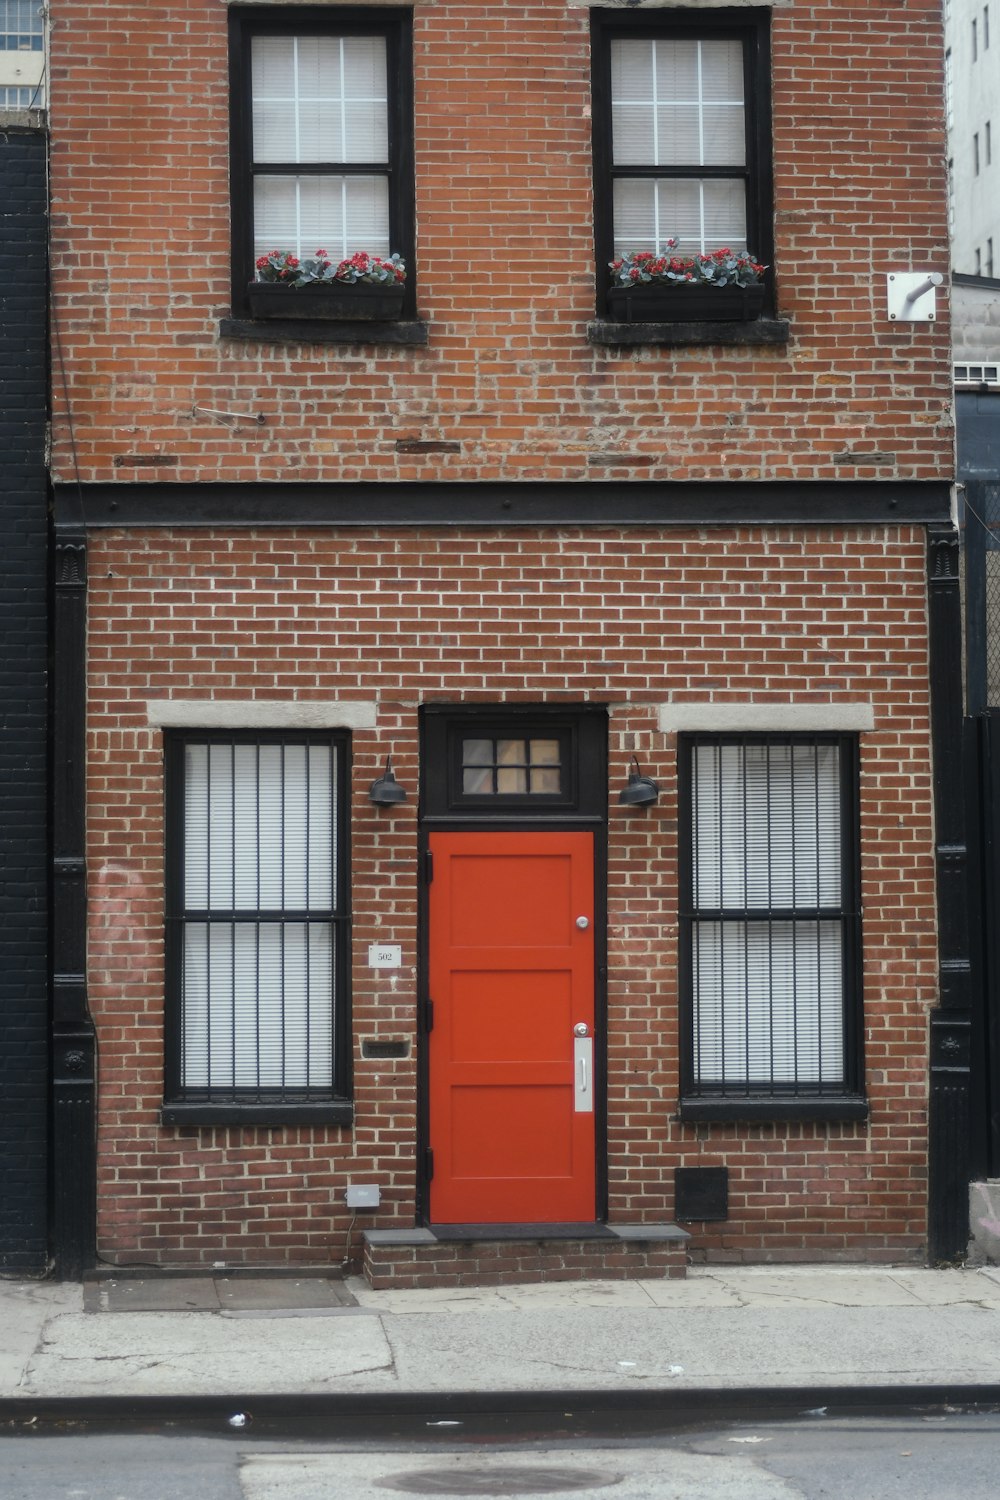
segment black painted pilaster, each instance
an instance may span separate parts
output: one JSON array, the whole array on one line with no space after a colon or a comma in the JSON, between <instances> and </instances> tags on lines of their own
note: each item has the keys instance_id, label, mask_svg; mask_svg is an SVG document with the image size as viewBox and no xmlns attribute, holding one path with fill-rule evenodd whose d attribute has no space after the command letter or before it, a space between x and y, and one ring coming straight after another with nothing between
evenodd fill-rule
<instances>
[{"instance_id":1,"label":"black painted pilaster","mask_svg":"<svg viewBox=\"0 0 1000 1500\"><path fill-rule=\"evenodd\" d=\"M928 1246L931 1262L951 1261L965 1255L969 1237L968 1187L970 1178L972 989L969 918L969 854L967 836L964 713L962 690L962 625L959 577L959 535L951 525L928 526L930 678L939 942L939 1007L931 1014L930 1053L929 1176Z\"/></svg>"},{"instance_id":2,"label":"black painted pilaster","mask_svg":"<svg viewBox=\"0 0 1000 1500\"><path fill-rule=\"evenodd\" d=\"M53 608L52 795L53 862L52 877L53 963L52 1038L53 1162L52 1247L56 1274L64 1279L77 1278L94 1263L96 1251L96 1053L94 1029L88 1010L86 972L85 758L86 656L86 535L80 519L57 519L55 528Z\"/></svg>"},{"instance_id":3,"label":"black painted pilaster","mask_svg":"<svg viewBox=\"0 0 1000 1500\"><path fill-rule=\"evenodd\" d=\"M0 1272L39 1276L48 1268L49 1193L48 690L48 478L46 468L47 390L47 136L40 115L33 125L6 119L0 137L0 446L4 471L0 483L0 802Z\"/></svg>"}]
</instances>

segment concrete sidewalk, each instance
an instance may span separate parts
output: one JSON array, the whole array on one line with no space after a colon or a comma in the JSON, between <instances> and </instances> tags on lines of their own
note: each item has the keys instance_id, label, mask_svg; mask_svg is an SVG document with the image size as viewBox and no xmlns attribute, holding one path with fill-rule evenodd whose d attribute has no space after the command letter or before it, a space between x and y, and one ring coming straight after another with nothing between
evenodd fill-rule
<instances>
[{"instance_id":1,"label":"concrete sidewalk","mask_svg":"<svg viewBox=\"0 0 1000 1500\"><path fill-rule=\"evenodd\" d=\"M895 1387L996 1386L1000 1394L1000 1269L937 1270L857 1267L691 1269L685 1281L595 1282L429 1291L372 1291L362 1280L336 1281L317 1273L296 1278L198 1275L140 1280L124 1277L78 1286L0 1280L0 1400L33 1402L63 1398L236 1397L247 1394L346 1397L548 1392L753 1391L770 1387L814 1388Z\"/></svg>"}]
</instances>

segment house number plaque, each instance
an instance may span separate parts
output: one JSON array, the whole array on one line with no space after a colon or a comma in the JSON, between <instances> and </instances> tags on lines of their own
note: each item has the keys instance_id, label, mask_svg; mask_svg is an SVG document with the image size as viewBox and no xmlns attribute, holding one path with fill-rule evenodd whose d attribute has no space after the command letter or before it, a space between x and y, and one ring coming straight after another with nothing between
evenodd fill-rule
<instances>
[{"instance_id":1,"label":"house number plaque","mask_svg":"<svg viewBox=\"0 0 1000 1500\"><path fill-rule=\"evenodd\" d=\"M400 945L370 944L368 950L368 966L372 969L397 969L401 967L402 961L402 950Z\"/></svg>"}]
</instances>

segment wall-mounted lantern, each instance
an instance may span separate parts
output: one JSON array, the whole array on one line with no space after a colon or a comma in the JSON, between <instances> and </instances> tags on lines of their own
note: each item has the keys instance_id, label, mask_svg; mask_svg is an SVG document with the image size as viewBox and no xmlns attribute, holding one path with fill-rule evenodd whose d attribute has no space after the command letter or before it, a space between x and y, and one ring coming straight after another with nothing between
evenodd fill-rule
<instances>
[{"instance_id":1,"label":"wall-mounted lantern","mask_svg":"<svg viewBox=\"0 0 1000 1500\"><path fill-rule=\"evenodd\" d=\"M637 758L633 756L630 762L630 771L627 785L621 792L618 799L620 804L630 806L644 806L656 803L659 793L658 784L651 778L641 774Z\"/></svg>"},{"instance_id":2,"label":"wall-mounted lantern","mask_svg":"<svg viewBox=\"0 0 1000 1500\"><path fill-rule=\"evenodd\" d=\"M372 783L369 793L371 802L378 806L391 806L401 803L406 800L407 794L405 789L397 782L392 769L391 754L387 756L385 770L382 776Z\"/></svg>"}]
</instances>

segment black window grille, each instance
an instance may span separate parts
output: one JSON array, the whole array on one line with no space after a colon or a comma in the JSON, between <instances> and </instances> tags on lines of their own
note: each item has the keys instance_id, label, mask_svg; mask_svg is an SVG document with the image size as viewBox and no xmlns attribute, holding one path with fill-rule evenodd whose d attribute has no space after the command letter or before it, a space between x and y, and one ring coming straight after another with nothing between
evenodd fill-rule
<instances>
[{"instance_id":1,"label":"black window grille","mask_svg":"<svg viewBox=\"0 0 1000 1500\"><path fill-rule=\"evenodd\" d=\"M858 1008L860 1004L857 845L856 742L852 736L693 735L681 740L681 966L685 1024L683 1095L687 1098L818 1098L860 1093Z\"/></svg>"},{"instance_id":2,"label":"black window grille","mask_svg":"<svg viewBox=\"0 0 1000 1500\"><path fill-rule=\"evenodd\" d=\"M411 11L396 8L234 7L230 12L233 293L233 310L247 311L247 287L254 279L256 259L278 249L305 259L322 249L334 263L361 251L384 257L398 252L407 264L406 310L415 308Z\"/></svg>"},{"instance_id":3,"label":"black window grille","mask_svg":"<svg viewBox=\"0 0 1000 1500\"><path fill-rule=\"evenodd\" d=\"M346 743L331 735L207 734L173 734L167 741L167 950L168 1012L166 1098L176 1102L284 1107L344 1098L347 1086L348 893L346 859Z\"/></svg>"},{"instance_id":4,"label":"black window grille","mask_svg":"<svg viewBox=\"0 0 1000 1500\"><path fill-rule=\"evenodd\" d=\"M599 308L603 308L609 284L608 263L625 252L646 251L668 255L667 240L678 240L676 254L687 257L723 248L746 251L768 266L773 260L769 45L768 21L766 12L685 10L640 14L595 10L592 15L596 248Z\"/></svg>"}]
</instances>

